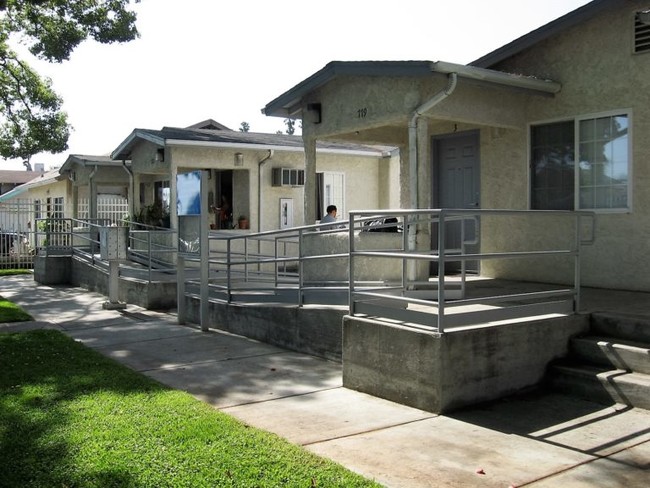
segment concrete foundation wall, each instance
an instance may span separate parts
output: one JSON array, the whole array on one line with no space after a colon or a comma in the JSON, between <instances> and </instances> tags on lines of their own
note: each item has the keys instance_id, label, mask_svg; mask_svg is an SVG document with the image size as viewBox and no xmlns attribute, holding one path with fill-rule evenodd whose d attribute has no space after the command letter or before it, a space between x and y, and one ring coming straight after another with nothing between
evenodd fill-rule
<instances>
[{"instance_id":1,"label":"concrete foundation wall","mask_svg":"<svg viewBox=\"0 0 650 488\"><path fill-rule=\"evenodd\" d=\"M153 310L167 310L176 308L177 300L176 282L150 282L129 278L121 277L118 285L119 301ZM101 293L108 297L108 272L78 259L71 257L71 267L70 284Z\"/></svg>"},{"instance_id":2,"label":"concrete foundation wall","mask_svg":"<svg viewBox=\"0 0 650 488\"><path fill-rule=\"evenodd\" d=\"M37 256L34 257L34 277L35 281L43 285L50 285L67 284L71 283L71 256Z\"/></svg>"},{"instance_id":3,"label":"concrete foundation wall","mask_svg":"<svg viewBox=\"0 0 650 488\"><path fill-rule=\"evenodd\" d=\"M343 321L343 386L393 401L436 413L442 413L465 406L502 397L540 383L550 360L566 355L569 337L588 331L588 316L573 316L496 326L488 326L448 332L441 334L361 318L345 317Z\"/></svg>"},{"instance_id":4,"label":"concrete foundation wall","mask_svg":"<svg viewBox=\"0 0 650 488\"><path fill-rule=\"evenodd\" d=\"M310 307L284 306L258 304L254 305L242 305L211 302L209 307L210 327L244 336L287 349L301 352L331 360L340 361L342 340L341 325L343 317L348 311L347 307L314 308ZM196 298L186 296L187 322L200 323L200 301Z\"/></svg>"}]
</instances>

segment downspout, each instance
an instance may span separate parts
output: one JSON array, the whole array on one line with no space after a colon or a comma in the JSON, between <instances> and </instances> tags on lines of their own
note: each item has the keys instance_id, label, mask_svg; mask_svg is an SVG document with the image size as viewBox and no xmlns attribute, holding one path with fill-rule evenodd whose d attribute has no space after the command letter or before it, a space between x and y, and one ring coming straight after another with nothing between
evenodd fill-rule
<instances>
[{"instance_id":1,"label":"downspout","mask_svg":"<svg viewBox=\"0 0 650 488\"><path fill-rule=\"evenodd\" d=\"M68 171L68 179L70 183L71 190L73 203L72 204L72 219L78 219L78 188L75 184L76 177L74 171Z\"/></svg>"},{"instance_id":2,"label":"downspout","mask_svg":"<svg viewBox=\"0 0 650 488\"><path fill-rule=\"evenodd\" d=\"M94 179L96 173L98 169L98 165L94 165L93 169L89 175L89 191L90 195L89 208L89 219L93 220L97 220L97 202L96 185Z\"/></svg>"},{"instance_id":3,"label":"downspout","mask_svg":"<svg viewBox=\"0 0 650 488\"><path fill-rule=\"evenodd\" d=\"M268 155L258 162L258 219L257 217L258 223L258 232L262 231L262 195L263 195L262 188L262 178L261 173L262 167L266 162L272 158L274 154L274 150L272 149L268 151Z\"/></svg>"},{"instance_id":4,"label":"downspout","mask_svg":"<svg viewBox=\"0 0 650 488\"><path fill-rule=\"evenodd\" d=\"M89 175L89 207L88 218L90 222L97 223L97 203L96 186L94 178L99 167L95 164L93 169ZM94 242L91 241L91 249L93 254L99 251L98 243L100 239L99 231L95 226L95 230L91 232Z\"/></svg>"},{"instance_id":5,"label":"downspout","mask_svg":"<svg viewBox=\"0 0 650 488\"><path fill-rule=\"evenodd\" d=\"M418 143L417 132L417 123L419 118L454 92L457 82L457 74L454 72L448 74L448 84L446 88L438 92L430 99L415 109L411 116L408 126L409 160L409 178L410 206L412 210L418 208L418 182L417 173L418 169L417 150ZM415 250L416 246L416 231L415 226L409 226L408 244L409 250Z\"/></svg>"},{"instance_id":6,"label":"downspout","mask_svg":"<svg viewBox=\"0 0 650 488\"><path fill-rule=\"evenodd\" d=\"M122 159L122 167L127 173L129 177L129 189L127 192L128 201L129 209L129 219L133 219L135 211L134 206L134 178L132 170L126 166L126 160Z\"/></svg>"}]
</instances>

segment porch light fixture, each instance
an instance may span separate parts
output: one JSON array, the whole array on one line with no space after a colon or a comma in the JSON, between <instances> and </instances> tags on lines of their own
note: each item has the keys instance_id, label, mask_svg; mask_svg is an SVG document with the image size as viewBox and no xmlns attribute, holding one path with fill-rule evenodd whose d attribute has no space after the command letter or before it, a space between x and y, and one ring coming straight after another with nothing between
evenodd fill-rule
<instances>
[{"instance_id":1,"label":"porch light fixture","mask_svg":"<svg viewBox=\"0 0 650 488\"><path fill-rule=\"evenodd\" d=\"M637 18L639 22L645 25L650 25L650 9L642 11L638 12L637 13Z\"/></svg>"},{"instance_id":2,"label":"porch light fixture","mask_svg":"<svg viewBox=\"0 0 650 488\"><path fill-rule=\"evenodd\" d=\"M234 166L243 166L244 162L242 153L241 153L238 152L234 154Z\"/></svg>"}]
</instances>

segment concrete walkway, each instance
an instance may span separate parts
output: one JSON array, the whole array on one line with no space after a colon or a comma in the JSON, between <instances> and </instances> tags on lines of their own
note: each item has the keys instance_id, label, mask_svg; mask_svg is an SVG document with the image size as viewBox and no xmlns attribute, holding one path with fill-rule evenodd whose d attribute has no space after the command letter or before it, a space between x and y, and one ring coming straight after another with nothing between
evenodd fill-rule
<instances>
[{"instance_id":1,"label":"concrete walkway","mask_svg":"<svg viewBox=\"0 0 650 488\"><path fill-rule=\"evenodd\" d=\"M103 354L169 386L182 389L253 426L273 432L317 454L333 460L389 487L558 487L650 486L650 410L608 407L556 394L534 395L497 402L441 416L382 400L341 387L341 365L217 331L202 333L197 328L177 325L173 315L148 311L130 305L125 311L102 310L105 297L79 288L37 286L30 275L0 278L0 295L21 305L35 318L35 322L0 325L0 333L43 327L55 328Z\"/></svg>"}]
</instances>

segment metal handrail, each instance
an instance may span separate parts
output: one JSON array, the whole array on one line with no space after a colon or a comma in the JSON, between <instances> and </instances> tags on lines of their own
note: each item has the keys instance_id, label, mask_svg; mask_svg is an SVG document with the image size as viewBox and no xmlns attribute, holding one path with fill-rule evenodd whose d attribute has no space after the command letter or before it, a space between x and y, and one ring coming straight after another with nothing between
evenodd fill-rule
<instances>
[{"instance_id":1,"label":"metal handrail","mask_svg":"<svg viewBox=\"0 0 650 488\"><path fill-rule=\"evenodd\" d=\"M344 291L350 315L369 314L410 322L442 332L447 327L498 316L496 312L511 308L511 302L522 302L522 313L537 313L549 304L561 303L557 309L567 310L564 302L570 302L572 311L579 310L580 266L580 247L594 242L594 214L590 212L444 209L417 209L413 210L376 210L351 212L349 221L336 222L346 228L327 228L320 224L255 233L232 231L211 231L208 242L212 250L207 264L192 257L183 257L183 266L209 266L210 277L208 285L211 299L238 302L255 301L266 293L271 301L283 291L293 290L292 303L303 307L308 292L337 293ZM467 263L522 259L541 260L560 258L574 259L573 286L480 297L467 297ZM485 216L500 218L521 217L536 219L548 217L569 219L576 233L565 246L557 240L545 249L532 248L508 249L504 247L492 250L473 249L480 241L481 223ZM392 239L387 249L358 248L356 241L361 231L369 230L366 224L379 217L398 219L383 226L399 231L398 238ZM401 269L393 278L376 280L358 274L354 264L360 259L388 260L400 263L396 269ZM346 252L307 251L307 237L328 236L333 234L348 235ZM306 269L333 260L347 260L349 279L331 278L311 279ZM434 229L437 234L437 245L424 249L414 246L410 240L412 228L421 231ZM417 262L438 264L438 280L423 280L412 274L408 267ZM449 246L446 240L447 226L459 224L461 231L460 243ZM460 273L454 278L445 275L444 270L455 263L460 267ZM493 308L481 314L463 312L467 307L488 306ZM424 285L434 287L425 299L417 295ZM581 227L585 218L593 220L586 234ZM185 279L187 285L198 286L198 280Z\"/></svg>"},{"instance_id":2,"label":"metal handrail","mask_svg":"<svg viewBox=\"0 0 650 488\"><path fill-rule=\"evenodd\" d=\"M36 234L38 247L48 254L67 255L75 255L93 265L97 265L102 262L98 255L100 248L100 229L108 227L113 228L124 228L128 226L116 226L108 219L90 219L56 218L37 218ZM147 280L151 283L153 279L153 272L176 272L175 259L177 248L154 242L151 235L169 234L173 236L177 234L175 230L139 224L144 229L133 231L130 226L136 224L121 220L121 224L130 224L128 254L135 261L146 266L144 270L135 266L131 266L124 262L120 264L120 274L130 274L140 276L145 272ZM142 243L145 249L134 249L133 243Z\"/></svg>"},{"instance_id":3,"label":"metal handrail","mask_svg":"<svg viewBox=\"0 0 650 488\"><path fill-rule=\"evenodd\" d=\"M425 220L438 223L438 249L424 252L416 249L409 249L406 242L402 251L357 251L352 246L350 254L350 314L367 313L371 310L364 305L364 301L376 305L378 299L418 306L424 305L429 308L429 315L418 314L418 319L408 318L408 313L398 312L393 315L428 326L440 332L444 332L447 319L446 307L458 308L473 305L504 304L510 301L525 302L549 302L553 299L568 298L572 301L572 311L579 311L580 291L580 246L593 244L595 237L594 213L589 212L497 210L436 209L405 210L387 211L385 214L399 217L413 225L421 225L416 217L428 215ZM461 238L461 248L452 250L446 249L446 224L452 221L469 217L477 222L484 216L508 217L521 216L536 218L550 216L557 218L567 218L572 220L575 231L574 239L568 249L559 247L543 250L501 250L497 252L468 252L468 247L477 243L477 239ZM547 259L556 257L568 257L574 259L573 287L569 288L468 299L464 297L466 268L465 263L469 261L481 261L531 258L538 259ZM426 261L438 264L439 273L437 298L428 300L408 297L406 293L400 296L375 290L371 291L359 290L355 289L354 258L367 257L402 260L404 268L412 261ZM462 263L461 274L461 298L448 299L445 271L446 262L458 262ZM585 217L592 220L588 236L584 238L581 226ZM375 212L363 211L350 213L351 222ZM530 306L530 311L536 313L543 308ZM558 310L565 306L553 301L553 306L557 305ZM379 313L391 313L383 308ZM497 313L486 314L491 316L498 317ZM464 322L454 317L459 324ZM554 310L549 304L548 310Z\"/></svg>"}]
</instances>

